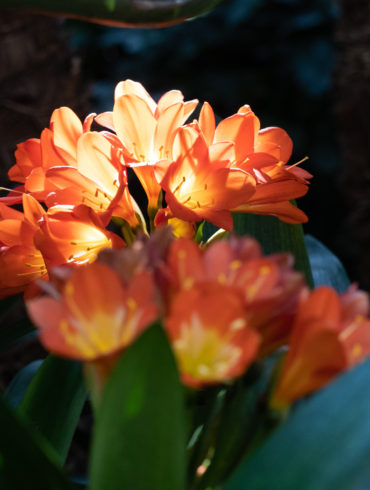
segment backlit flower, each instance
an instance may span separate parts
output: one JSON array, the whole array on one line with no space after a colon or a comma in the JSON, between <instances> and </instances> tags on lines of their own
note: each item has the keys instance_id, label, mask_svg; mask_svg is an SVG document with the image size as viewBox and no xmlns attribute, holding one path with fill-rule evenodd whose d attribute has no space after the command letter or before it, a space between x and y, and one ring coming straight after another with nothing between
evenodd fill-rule
<instances>
[{"instance_id":1,"label":"backlit flower","mask_svg":"<svg viewBox=\"0 0 370 490\"><path fill-rule=\"evenodd\" d=\"M53 187L49 183L45 181L45 173L47 169L56 166L76 166L77 144L80 137L84 132L89 131L93 117L93 115L87 116L83 125L75 113L69 107L62 107L53 111L50 121L50 127L43 130L39 139L33 138L19 144L15 153L16 163L9 171L9 176L10 180L26 184L24 188L26 192L30 193L39 200L43 200Z\"/></svg>"},{"instance_id":2,"label":"backlit flower","mask_svg":"<svg viewBox=\"0 0 370 490\"><path fill-rule=\"evenodd\" d=\"M96 120L101 124L115 131L121 142L127 161L131 163L134 170L141 182L149 200L148 207L156 209L158 205L158 198L161 189L155 177L153 166L157 161L164 159L172 160L172 144L176 131L186 120L193 111L198 102L196 100L184 102L183 94L177 90L166 92L156 103L140 83L129 80L120 82L116 87L113 113L104 113L97 116Z\"/></svg>"},{"instance_id":3,"label":"backlit flower","mask_svg":"<svg viewBox=\"0 0 370 490\"><path fill-rule=\"evenodd\" d=\"M23 194L23 213L0 203L0 298L15 294L26 290L35 280L46 276L47 272L44 260L41 253L35 246L34 241L34 237L39 228L39 221L46 212L37 201L29 195Z\"/></svg>"},{"instance_id":4,"label":"backlit flower","mask_svg":"<svg viewBox=\"0 0 370 490\"><path fill-rule=\"evenodd\" d=\"M52 184L54 191L49 194L46 200L47 206L64 205L74 206L80 204L85 204L99 214L109 213L122 218L134 227L138 224L134 208L135 203L128 192L127 178L126 171L115 148L102 134L95 132L87 132L78 139L75 167L67 166L58 166L50 168L46 173L46 180Z\"/></svg>"},{"instance_id":5,"label":"backlit flower","mask_svg":"<svg viewBox=\"0 0 370 490\"><path fill-rule=\"evenodd\" d=\"M288 405L297 399L309 394L327 384L332 378L360 361L370 354L370 328L368 296L364 292L358 291L353 287L340 296L332 289L328 287L320 287L313 291L309 297L301 302L293 328L289 347L272 401L272 405L278 408Z\"/></svg>"},{"instance_id":6,"label":"backlit flower","mask_svg":"<svg viewBox=\"0 0 370 490\"><path fill-rule=\"evenodd\" d=\"M72 210L64 211L50 209L46 215L45 213L39 223L39 229L35 235L34 240L37 247L41 252L48 268L57 266L68 263L78 265L89 263L95 260L100 250L104 248L122 248L124 244L123 240L117 235L105 229L98 216L88 207L81 205Z\"/></svg>"},{"instance_id":7,"label":"backlit flower","mask_svg":"<svg viewBox=\"0 0 370 490\"><path fill-rule=\"evenodd\" d=\"M241 170L229 167L229 161L226 154L230 144L219 145L216 152L210 151L203 137L194 133L191 128L181 128L177 136L177 160L163 170L157 166L156 172L164 174L161 182L161 186L165 192L165 196L168 210L159 210L155 222L158 226L164 220L174 217L187 221L194 222L206 220L220 227L230 231L233 227L231 210L245 202L253 195L255 187L255 181L253 177Z\"/></svg>"},{"instance_id":8,"label":"backlit flower","mask_svg":"<svg viewBox=\"0 0 370 490\"><path fill-rule=\"evenodd\" d=\"M233 209L234 212L245 212L257 214L273 215L286 222L295 224L307 221L306 215L289 201L307 194L308 186L308 179L312 178L309 173L295 165L287 165L293 147L291 139L283 129L276 127L260 129L260 121L248 105L242 106L237 113L221 121L216 127L214 114L210 105L205 102L200 113L198 129L210 146L227 141L234 142L234 157L230 163L231 167L241 169L254 177L256 182L255 193L247 200Z\"/></svg>"}]
</instances>

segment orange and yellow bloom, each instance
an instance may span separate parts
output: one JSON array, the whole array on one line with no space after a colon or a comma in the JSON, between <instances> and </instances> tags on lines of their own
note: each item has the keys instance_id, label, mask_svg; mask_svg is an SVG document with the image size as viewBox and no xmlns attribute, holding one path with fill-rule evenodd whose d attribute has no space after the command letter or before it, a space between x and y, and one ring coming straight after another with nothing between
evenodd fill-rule
<instances>
[{"instance_id":1,"label":"orange and yellow bloom","mask_svg":"<svg viewBox=\"0 0 370 490\"><path fill-rule=\"evenodd\" d=\"M192 222L206 220L224 229L231 231L233 227L231 210L246 201L254 194L255 183L254 178L238 168L229 168L229 161L224 154L230 145L225 144L219 153L211 152L204 139L201 135L194 137L194 133L185 128L178 132L178 158L170 165L166 165L167 169L161 181L161 186L165 193L168 210L161 209L157 214L156 222L160 223L162 218L166 220L173 217Z\"/></svg>"},{"instance_id":2,"label":"orange and yellow bloom","mask_svg":"<svg viewBox=\"0 0 370 490\"><path fill-rule=\"evenodd\" d=\"M65 283L59 292L56 288L53 297L41 297L29 301L27 307L31 317L39 329L41 341L50 351L62 356L87 361L91 361L116 353L129 345L150 322L155 318L156 308L153 299L153 287L150 275L144 272L134 276L128 286L123 285L116 273L100 262L79 267Z\"/></svg>"},{"instance_id":3,"label":"orange and yellow bloom","mask_svg":"<svg viewBox=\"0 0 370 490\"><path fill-rule=\"evenodd\" d=\"M370 352L370 335L369 302L367 294L352 287L345 293L340 296L331 288L323 286L314 290L300 305L294 323L288 352L286 356L272 401L272 405L279 408L288 405L297 399L309 394L327 384L332 378L365 358Z\"/></svg>"},{"instance_id":4,"label":"orange and yellow bloom","mask_svg":"<svg viewBox=\"0 0 370 490\"><path fill-rule=\"evenodd\" d=\"M178 362L183 382L188 385L196 388L206 385L224 383L241 376L256 357L260 339L258 334L249 326L246 318L242 300L233 289L216 283L198 286L191 289L180 291L175 297L171 305L169 314L165 321L165 326Z\"/></svg>"},{"instance_id":5,"label":"orange and yellow bloom","mask_svg":"<svg viewBox=\"0 0 370 490\"><path fill-rule=\"evenodd\" d=\"M34 239L35 235L39 229L39 221L45 212L41 205L31 196L23 194L23 213L13 209L0 202L0 268L1 272L0 281L0 298L19 293L29 289L33 282L37 279L47 277L47 271L45 262L41 253L34 244Z\"/></svg>"},{"instance_id":6,"label":"orange and yellow bloom","mask_svg":"<svg viewBox=\"0 0 370 490\"><path fill-rule=\"evenodd\" d=\"M70 166L75 167L77 160L77 147L80 136L85 132L89 131L94 115L88 116L82 124L75 113L68 107L61 107L53 112L50 121L50 127L44 129L39 139L33 138L19 144L15 153L16 163L9 171L9 177L11 181L24 183L24 190L40 200L44 200L47 195L54 187L48 182L45 176L45 172L50 168L56 166Z\"/></svg>"},{"instance_id":7,"label":"orange and yellow bloom","mask_svg":"<svg viewBox=\"0 0 370 490\"><path fill-rule=\"evenodd\" d=\"M155 177L154 166L159 160L172 158L172 146L176 131L186 120L194 110L198 102L197 100L185 102L181 91L173 90L166 93L156 103L141 84L128 79L117 85L115 91L115 101L112 113L106 113L99 115L96 119L99 123L115 131L122 145L127 162L135 171L147 195L149 208L157 209L161 188Z\"/></svg>"}]
</instances>

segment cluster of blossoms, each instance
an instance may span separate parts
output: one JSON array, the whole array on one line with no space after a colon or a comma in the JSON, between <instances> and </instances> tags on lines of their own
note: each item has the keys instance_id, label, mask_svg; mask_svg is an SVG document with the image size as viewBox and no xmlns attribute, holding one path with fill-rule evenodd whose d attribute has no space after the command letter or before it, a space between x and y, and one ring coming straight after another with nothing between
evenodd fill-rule
<instances>
[{"instance_id":1,"label":"cluster of blossoms","mask_svg":"<svg viewBox=\"0 0 370 490\"><path fill-rule=\"evenodd\" d=\"M352 286L346 293L339 295L327 286L309 292L302 275L294 270L292 257L288 254L263 255L255 239L230 236L230 240L218 240L202 248L189 238L174 238L168 226L147 238L137 239L135 244L120 251L106 250L100 253L97 261L77 268L62 267L52 270L52 279L45 287L46 295L27 301L30 316L39 329L41 340L48 350L61 356L83 361L94 376L94 384L100 387L126 347L157 319L163 324L177 360L183 383L193 388L228 382L243 375L253 362L260 362L283 346L289 346L271 402L275 408L281 408L321 387L336 375L363 359L370 351L370 326L368 296Z\"/></svg>"},{"instance_id":2,"label":"cluster of blossoms","mask_svg":"<svg viewBox=\"0 0 370 490\"><path fill-rule=\"evenodd\" d=\"M293 270L292 257L286 254L263 256L259 246L252 238L237 238L200 245L193 240L197 224L205 220L227 231L233 230L232 212L272 215L287 223L298 224L307 220L306 215L289 201L307 193L309 175L305 170L287 163L292 153L292 143L285 131L279 128L260 129L259 121L248 105L241 107L237 113L216 124L212 107L204 102L197 120L186 124L198 101L185 102L180 91L167 91L156 104L140 83L127 80L116 85L113 111L87 117L83 124L69 108L56 109L39 139L31 139L18 145L15 164L9 171L10 179L21 184L0 200L0 298L25 291L29 314L39 330L42 343L54 354L83 361L97 385L101 385L126 347L157 319L162 323L173 349L184 384L194 388L229 382L245 373L253 362L261 362L279 349L289 346L271 398L272 406L280 408L324 385L335 375L367 356L370 349L368 297L353 287L340 296L329 288L308 289L302 275ZM143 211L134 199L128 180L129 173L135 173L147 196L147 209ZM107 228L112 223L122 231L122 237ZM107 129L92 132L92 123Z\"/></svg>"},{"instance_id":3,"label":"cluster of blossoms","mask_svg":"<svg viewBox=\"0 0 370 490\"><path fill-rule=\"evenodd\" d=\"M71 109L64 107L53 111L49 127L43 130L39 139L30 139L18 145L15 155L16 163L9 171L10 180L21 184L0 200L0 298L26 290L28 296L34 294L34 280L40 278L47 280L52 267L64 264L80 265L93 262L102 248L120 249L132 241L140 230L146 233L168 223L173 227L176 236L193 236L196 224L204 219L228 231L233 229L232 211L274 215L289 223L302 223L308 218L289 201L307 193L309 173L296 166L287 164L292 151L292 143L286 132L279 128L260 129L259 121L248 105L244 106L235 114L223 120L216 126L213 110L207 102L202 105L198 120L185 124L197 105L197 100L184 102L181 92L174 90L167 92L156 103L140 83L127 80L116 85L113 112L88 115L83 124ZM142 185L148 200L147 213L139 208L128 186L128 172L134 172ZM106 229L112 219L121 226L123 238ZM107 130L92 131L92 123ZM23 213L12 206L23 204Z\"/></svg>"}]
</instances>

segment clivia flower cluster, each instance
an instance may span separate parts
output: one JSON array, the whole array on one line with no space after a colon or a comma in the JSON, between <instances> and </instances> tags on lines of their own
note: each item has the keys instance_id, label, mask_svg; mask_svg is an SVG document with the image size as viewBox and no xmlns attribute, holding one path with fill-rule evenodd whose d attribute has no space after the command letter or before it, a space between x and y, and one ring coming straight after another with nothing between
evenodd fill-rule
<instances>
[{"instance_id":1,"label":"clivia flower cluster","mask_svg":"<svg viewBox=\"0 0 370 490\"><path fill-rule=\"evenodd\" d=\"M259 121L248 105L217 124L211 105L204 103L196 120L185 123L197 105L197 100L184 102L182 93L175 90L165 93L156 104L140 83L127 80L116 85L113 111L87 117L82 124L70 108L56 109L39 139L31 139L18 145L15 164L9 171L9 178L21 184L0 200L0 264L1 268L0 293L2 297L25 291L31 318L39 328L42 343L52 352L62 356L81 360L92 366L97 382L102 384L121 352L158 318L163 324L177 359L183 382L193 388L227 382L243 375L252 363L264 358L284 346L290 345L271 402L276 407L283 406L323 385L336 374L366 356L370 346L367 296L353 287L341 297L327 287L309 292L302 275L293 270L292 257L283 254L264 257L255 240L237 238L200 245L193 240L197 225L205 220L227 231L233 230L232 211L273 215L288 223L302 223L308 218L290 201L307 193L309 173L295 165L288 165L293 145L286 132L279 128L260 129ZM147 195L147 210L141 210L132 195L127 174L134 171ZM122 230L122 237L107 228L113 221ZM92 123L107 129L92 131ZM23 205L23 212L13 206Z\"/></svg>"},{"instance_id":2,"label":"clivia flower cluster","mask_svg":"<svg viewBox=\"0 0 370 490\"><path fill-rule=\"evenodd\" d=\"M293 269L293 258L288 254L263 255L257 242L253 238L231 236L229 240L218 240L202 249L191 239L183 237L175 239L170 228L166 227L146 239L138 238L134 245L120 251L106 250L100 253L97 261L74 269L64 267L53 269L51 282L45 289L48 295L28 300L27 305L30 316L39 329L41 342L50 351L60 356L84 361L99 390L122 352L147 328L158 318L162 323L174 352L184 385L197 389L209 385L228 383L244 374L253 362L262 361L285 345L289 346L271 403L274 408L279 409L323 386L336 375L360 361L370 353L370 335L369 304L367 295L353 286L340 296L330 288L322 287L310 292L302 275Z\"/></svg>"},{"instance_id":3,"label":"clivia flower cluster","mask_svg":"<svg viewBox=\"0 0 370 490\"><path fill-rule=\"evenodd\" d=\"M210 104L203 103L197 119L187 122L198 102L184 102L182 93L173 89L155 102L140 83L127 80L116 85L113 111L87 117L83 122L67 107L54 110L49 127L43 130L39 139L31 139L17 145L15 165L9 170L9 179L20 184L0 199L0 299L24 292L28 313L45 348L57 356L82 362L94 409L102 408L109 376L131 345L155 323L170 356L179 393L186 393L191 422L184 430L190 436L187 442L189 488L219 488L241 458L265 434L269 413L281 420L292 403L326 385L334 377L370 355L369 297L354 285L341 295L326 285L310 290L302 273L295 270L293 256L286 252L265 256L254 238L233 236L233 212L272 215L286 223L299 224L308 219L291 201L307 193L310 174L295 164L288 164L293 144L285 131L276 127L261 129L258 119L248 105L217 124ZM244 413L251 417L249 432L237 434L236 444L224 443L221 411L243 407L255 372L259 372L260 395L253 410ZM223 400L218 408L197 411L201 394L213 392ZM146 195L145 209L139 208L131 178L140 183ZM221 229L209 238L203 233L205 221ZM140 425L139 437L145 437Z\"/></svg>"},{"instance_id":4,"label":"clivia flower cluster","mask_svg":"<svg viewBox=\"0 0 370 490\"><path fill-rule=\"evenodd\" d=\"M97 115L91 113L82 123L71 109L64 107L55 110L51 116L50 127L43 130L39 139L33 138L18 145L15 155L16 162L9 172L10 180L21 184L0 199L0 266L2 273L0 280L0 298L27 290L29 297L35 292L34 281L39 278L47 280L51 268L62 264L78 265L93 262L102 248L120 249L133 241L138 231L146 233L165 224L172 226L176 236L193 237L196 225L204 220L228 231L233 229L232 212L269 214L289 223L301 223L307 220L306 215L289 201L307 193L310 174L299 167L287 164L292 152L292 142L285 131L276 127L261 129L259 121L248 105L241 107L237 113L223 120L216 126L213 110L208 103L204 103L196 120L185 124L197 105L197 100L184 102L182 93L176 90L168 91L156 103L140 83L127 80L116 85L113 111ZM134 171L147 196L147 212L140 209L129 186L128 173ZM123 238L106 228L113 219L120 224ZM22 204L23 211L11 207ZM92 130L92 123L101 130Z\"/></svg>"}]
</instances>

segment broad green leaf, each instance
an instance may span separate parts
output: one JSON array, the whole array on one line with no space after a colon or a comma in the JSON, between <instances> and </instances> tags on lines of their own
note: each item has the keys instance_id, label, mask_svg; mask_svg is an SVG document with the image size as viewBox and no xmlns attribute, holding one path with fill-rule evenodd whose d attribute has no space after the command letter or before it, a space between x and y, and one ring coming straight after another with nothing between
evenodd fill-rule
<instances>
[{"instance_id":1,"label":"broad green leaf","mask_svg":"<svg viewBox=\"0 0 370 490\"><path fill-rule=\"evenodd\" d=\"M363 490L370 487L370 392L369 388L370 370L370 359L356 368L340 377L326 388L297 406L286 423L277 430L260 448L251 459L244 462L222 490L295 490L299 489L310 490Z\"/></svg>"},{"instance_id":2,"label":"broad green leaf","mask_svg":"<svg viewBox=\"0 0 370 490\"><path fill-rule=\"evenodd\" d=\"M19 412L31 422L50 443L60 458L61 465L65 461L86 397L86 391L82 376L80 363L65 360L49 355L37 372L30 384L19 407Z\"/></svg>"},{"instance_id":3,"label":"broad green leaf","mask_svg":"<svg viewBox=\"0 0 370 490\"><path fill-rule=\"evenodd\" d=\"M289 252L293 254L295 258L295 268L305 274L307 282L311 286L313 286L313 282L311 270L305 244L302 225L293 225L281 222L280 220L272 216L255 215L246 213L233 214L234 224L234 232L241 236L245 235L249 235L255 238L261 245L265 254L271 254L277 252ZM204 240L208 239L217 229L217 228L207 222L204 228Z\"/></svg>"},{"instance_id":4,"label":"broad green leaf","mask_svg":"<svg viewBox=\"0 0 370 490\"><path fill-rule=\"evenodd\" d=\"M97 410L90 465L90 490L130 490L185 490L185 423L183 389L180 383L176 366L167 338L160 325L154 325L144 332L134 344L124 353L107 382L100 405Z\"/></svg>"},{"instance_id":5,"label":"broad green leaf","mask_svg":"<svg viewBox=\"0 0 370 490\"><path fill-rule=\"evenodd\" d=\"M289 252L293 254L295 258L295 268L305 274L308 284L313 286L312 274L304 240L303 228L302 225L295 225L284 223L272 216L263 216L248 214L234 214L234 226L236 233L242 235L249 234L254 237L260 242L265 253L268 254L278 252Z\"/></svg>"},{"instance_id":6,"label":"broad green leaf","mask_svg":"<svg viewBox=\"0 0 370 490\"><path fill-rule=\"evenodd\" d=\"M72 490L74 487L69 483L64 475L58 468L56 464L53 460L53 451L46 442L37 434L32 431L7 405L1 396L0 399L0 488L3 490L23 490L27 489L48 490Z\"/></svg>"},{"instance_id":7,"label":"broad green leaf","mask_svg":"<svg viewBox=\"0 0 370 490\"><path fill-rule=\"evenodd\" d=\"M305 241L311 266L315 287L322 285L328 285L334 287L339 293L344 291L350 286L350 281L342 264L338 258L324 245L317 239L310 235L305 235Z\"/></svg>"},{"instance_id":8,"label":"broad green leaf","mask_svg":"<svg viewBox=\"0 0 370 490\"><path fill-rule=\"evenodd\" d=\"M176 24L203 14L215 7L221 0L168 0L147 0L143 1L131 0L52 0L2 0L2 7L29 9L49 14L59 15L113 25L127 27L161 27Z\"/></svg>"},{"instance_id":9,"label":"broad green leaf","mask_svg":"<svg viewBox=\"0 0 370 490\"><path fill-rule=\"evenodd\" d=\"M37 360L32 362L23 368L13 379L7 388L4 394L7 401L12 408L17 408L21 402L28 387L36 373L43 361L41 360Z\"/></svg>"}]
</instances>

